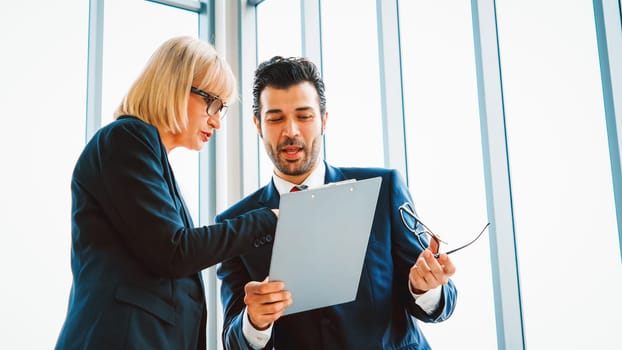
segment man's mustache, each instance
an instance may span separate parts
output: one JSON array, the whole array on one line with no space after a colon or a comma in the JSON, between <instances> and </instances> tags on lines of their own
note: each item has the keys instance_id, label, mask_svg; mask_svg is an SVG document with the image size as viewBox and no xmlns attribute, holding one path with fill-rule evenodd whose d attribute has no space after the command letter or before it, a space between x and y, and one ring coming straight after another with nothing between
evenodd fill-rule
<instances>
[{"instance_id":1,"label":"man's mustache","mask_svg":"<svg viewBox=\"0 0 622 350\"><path fill-rule=\"evenodd\" d=\"M288 138L283 142L279 144L278 143L277 149L278 151L282 151L285 147L291 146L295 146L299 147L303 149L305 148L305 144L303 141L296 139L292 138Z\"/></svg>"}]
</instances>

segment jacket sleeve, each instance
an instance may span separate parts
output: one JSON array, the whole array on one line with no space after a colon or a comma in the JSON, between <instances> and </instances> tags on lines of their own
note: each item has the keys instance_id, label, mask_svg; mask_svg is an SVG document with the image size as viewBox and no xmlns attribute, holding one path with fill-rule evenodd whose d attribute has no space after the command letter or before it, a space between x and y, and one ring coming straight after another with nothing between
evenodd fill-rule
<instances>
[{"instance_id":1,"label":"jacket sleeve","mask_svg":"<svg viewBox=\"0 0 622 350\"><path fill-rule=\"evenodd\" d=\"M243 326L242 328L245 307L244 298L245 294L244 287L251 279L248 270L247 270L241 257L235 257L224 261L220 264L217 270L217 276L222 281L221 286L221 300L223 307L224 319L223 323L222 338L223 348L227 350L252 350L243 333ZM225 221L221 216L217 216L215 220L217 223ZM265 348L269 350L272 346L270 340Z\"/></svg>"},{"instance_id":2,"label":"jacket sleeve","mask_svg":"<svg viewBox=\"0 0 622 350\"><path fill-rule=\"evenodd\" d=\"M424 322L441 322L448 318L453 312L455 308L457 293L454 283L450 279L447 284L442 287L442 294L440 303L438 309L430 316L416 304L408 288L408 278L410 269L414 264L422 251L426 248L428 243L428 237L421 237L426 247L422 247L416 237L405 225L402 220L399 208L402 204L409 203L414 208L413 202L408 188L402 178L397 171L393 170L390 175L391 211L392 244L395 275L394 283L400 297L409 313L418 319Z\"/></svg>"},{"instance_id":3,"label":"jacket sleeve","mask_svg":"<svg viewBox=\"0 0 622 350\"><path fill-rule=\"evenodd\" d=\"M223 349L228 350L253 350L253 348L249 345L244 336L242 330L242 322L241 317L244 315L241 313L230 320L229 324L225 327L223 327L222 339Z\"/></svg>"},{"instance_id":4,"label":"jacket sleeve","mask_svg":"<svg viewBox=\"0 0 622 350\"><path fill-rule=\"evenodd\" d=\"M243 253L253 248L253 242L266 233L273 234L276 224L276 216L268 208L262 208L214 225L198 227L186 227L180 213L180 203L176 201L171 188L175 184L171 174L167 176L168 159L155 128L140 122L122 123L94 141L97 155L89 158L90 163L80 164L90 169L98 169L94 176L74 176L74 186L84 186L85 191L90 191L99 202L115 231L134 256L156 275L169 278L177 278L190 275L226 259Z\"/></svg>"}]
</instances>

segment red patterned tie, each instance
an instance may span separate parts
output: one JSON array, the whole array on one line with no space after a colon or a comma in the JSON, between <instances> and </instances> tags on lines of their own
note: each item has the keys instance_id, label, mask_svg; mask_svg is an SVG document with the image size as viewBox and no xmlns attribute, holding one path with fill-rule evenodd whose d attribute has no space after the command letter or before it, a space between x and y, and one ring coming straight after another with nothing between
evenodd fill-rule
<instances>
[{"instance_id":1,"label":"red patterned tie","mask_svg":"<svg viewBox=\"0 0 622 350\"><path fill-rule=\"evenodd\" d=\"M303 190L305 190L307 187L307 185L299 185L297 186L293 186L290 190L290 192L297 192Z\"/></svg>"}]
</instances>

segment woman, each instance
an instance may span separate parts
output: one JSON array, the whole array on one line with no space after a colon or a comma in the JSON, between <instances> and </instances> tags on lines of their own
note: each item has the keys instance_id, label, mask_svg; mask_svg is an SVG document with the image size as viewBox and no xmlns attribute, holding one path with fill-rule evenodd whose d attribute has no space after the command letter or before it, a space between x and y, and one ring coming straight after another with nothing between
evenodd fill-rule
<instances>
[{"instance_id":1,"label":"woman","mask_svg":"<svg viewBox=\"0 0 622 350\"><path fill-rule=\"evenodd\" d=\"M225 259L256 249L253 243L258 239L272 238L276 223L276 213L267 208L258 209L221 224L195 228L176 184L167 154L177 146L199 151L219 127L229 102L233 100L236 92L235 79L228 65L209 44L190 37L178 37L165 42L154 54L126 96L115 114L116 121L100 129L88 143L77 161L72 177L72 245L71 260L73 280L66 320L56 345L58 349L205 349L206 306L200 271Z\"/></svg>"}]
</instances>

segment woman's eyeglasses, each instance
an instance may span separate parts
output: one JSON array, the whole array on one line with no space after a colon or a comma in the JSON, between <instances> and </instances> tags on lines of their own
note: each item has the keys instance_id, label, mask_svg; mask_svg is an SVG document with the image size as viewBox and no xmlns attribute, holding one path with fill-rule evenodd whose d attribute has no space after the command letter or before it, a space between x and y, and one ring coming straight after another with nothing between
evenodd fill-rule
<instances>
[{"instance_id":1,"label":"woman's eyeglasses","mask_svg":"<svg viewBox=\"0 0 622 350\"><path fill-rule=\"evenodd\" d=\"M215 116L220 111L219 118L220 120L224 119L228 110L228 106L222 101L220 97L210 94L204 91L194 87L191 87L191 92L201 96L206 100L207 106L206 111L209 116Z\"/></svg>"},{"instance_id":2,"label":"woman's eyeglasses","mask_svg":"<svg viewBox=\"0 0 622 350\"><path fill-rule=\"evenodd\" d=\"M425 234L437 242L437 251L433 252L436 259L442 254L439 252L440 248L440 243L447 243L440 239L440 237L431 231L416 215L410 203L406 203L399 207L401 219L405 227L415 235L421 246L425 248L426 246L420 237ZM451 254L464 248L470 245L479 239L489 226L491 223L487 223L481 231L469 242L463 245L445 252L445 254ZM423 228L418 231L417 227L417 223Z\"/></svg>"}]
</instances>

